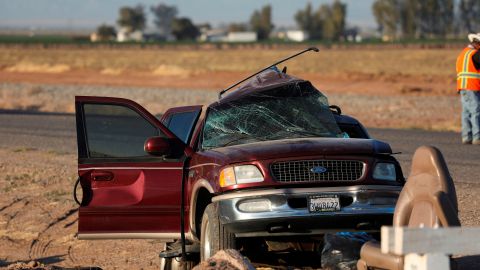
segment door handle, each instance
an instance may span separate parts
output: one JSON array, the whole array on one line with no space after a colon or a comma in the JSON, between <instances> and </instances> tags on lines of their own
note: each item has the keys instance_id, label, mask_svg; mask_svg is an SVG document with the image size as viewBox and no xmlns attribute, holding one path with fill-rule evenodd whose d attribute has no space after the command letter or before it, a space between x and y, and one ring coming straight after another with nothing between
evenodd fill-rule
<instances>
[{"instance_id":1,"label":"door handle","mask_svg":"<svg viewBox=\"0 0 480 270\"><path fill-rule=\"evenodd\" d=\"M91 173L91 179L94 181L109 181L113 180L114 176L112 172L104 171L95 171Z\"/></svg>"}]
</instances>

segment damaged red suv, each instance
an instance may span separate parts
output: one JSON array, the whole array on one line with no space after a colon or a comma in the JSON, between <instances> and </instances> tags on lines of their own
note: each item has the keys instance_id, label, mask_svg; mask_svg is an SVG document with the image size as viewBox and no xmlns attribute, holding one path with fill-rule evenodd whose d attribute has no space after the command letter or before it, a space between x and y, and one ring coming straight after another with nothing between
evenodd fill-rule
<instances>
[{"instance_id":1,"label":"damaged red suv","mask_svg":"<svg viewBox=\"0 0 480 270\"><path fill-rule=\"evenodd\" d=\"M86 239L157 238L172 242L181 238L181 217L183 212L185 236L190 246L197 246L203 260L222 248L234 248L239 239L250 238L321 235L328 231L374 231L391 222L396 200L404 182L402 171L388 144L370 138L364 127L356 120L341 113L338 107L331 109L325 96L308 81L293 77L275 69L269 69L252 78L239 88L209 105L172 108L165 113L160 120L133 101L117 98L76 96L76 108L78 151L78 171L83 192L79 214L78 238Z\"/></svg>"}]
</instances>

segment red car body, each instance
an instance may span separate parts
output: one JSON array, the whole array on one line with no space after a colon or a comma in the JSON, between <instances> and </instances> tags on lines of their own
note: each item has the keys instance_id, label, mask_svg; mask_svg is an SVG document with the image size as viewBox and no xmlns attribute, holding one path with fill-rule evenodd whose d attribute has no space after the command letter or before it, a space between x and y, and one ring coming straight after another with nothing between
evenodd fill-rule
<instances>
[{"instance_id":1,"label":"red car body","mask_svg":"<svg viewBox=\"0 0 480 270\"><path fill-rule=\"evenodd\" d=\"M211 110L220 104L240 100L253 94L288 86L309 83L303 80L275 71L267 71L254 78L242 87L209 106L189 106L170 109L159 120L135 102L118 98L76 96L76 107L78 151L78 171L83 192L79 215L78 237L84 239L154 238L175 240L180 238L180 225L182 176L185 181L185 233L190 241L199 241L203 212L210 203L218 204L220 222L238 237L315 234L333 230L378 230L379 226L390 223L395 202L404 180L399 164L393 156L389 145L369 138L363 126L352 118L332 111L333 117L341 128L360 138L288 138L262 141L204 149L201 144L206 121ZM293 162L316 162L324 160L341 164L351 161L362 163L361 174L357 179L346 181L335 179L325 181L279 181L272 171L274 164L289 164ZM231 166L246 165L255 165L264 177L263 181L223 186L219 184L220 171ZM326 195L339 197L341 210L313 213L307 209L311 195ZM272 211L253 213L240 212L237 206L247 199L268 199L271 203ZM377 180L373 175L377 163L392 163L397 172L393 181ZM187 115L190 121L174 126L173 122L181 123ZM186 130L180 137L174 129ZM144 140L146 144L141 143L142 137L138 133L145 133ZM307 168L312 171L323 166ZM145 153L143 147L152 155ZM145 130L151 130L150 136Z\"/></svg>"}]
</instances>

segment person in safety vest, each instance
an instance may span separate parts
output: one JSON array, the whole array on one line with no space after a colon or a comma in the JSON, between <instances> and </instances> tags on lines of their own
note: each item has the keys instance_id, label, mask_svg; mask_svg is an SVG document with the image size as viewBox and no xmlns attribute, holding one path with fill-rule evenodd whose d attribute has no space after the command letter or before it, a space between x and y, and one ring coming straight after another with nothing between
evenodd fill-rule
<instances>
[{"instance_id":1,"label":"person in safety vest","mask_svg":"<svg viewBox=\"0 0 480 270\"><path fill-rule=\"evenodd\" d=\"M456 65L457 77L457 90L461 96L462 110L462 144L473 144L480 145L480 33L475 34L469 34L468 37L470 43L460 54L457 59Z\"/></svg>"}]
</instances>

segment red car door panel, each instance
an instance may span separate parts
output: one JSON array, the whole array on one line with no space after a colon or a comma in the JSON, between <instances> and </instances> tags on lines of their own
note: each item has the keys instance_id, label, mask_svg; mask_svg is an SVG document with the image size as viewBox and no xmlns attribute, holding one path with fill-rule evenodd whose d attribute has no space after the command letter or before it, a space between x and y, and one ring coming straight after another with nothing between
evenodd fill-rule
<instances>
[{"instance_id":1,"label":"red car door panel","mask_svg":"<svg viewBox=\"0 0 480 270\"><path fill-rule=\"evenodd\" d=\"M145 183L145 175L142 170L132 169L121 170L112 169L109 174L117 176L111 180L112 182L99 181L91 177L92 185L92 194L93 192L92 200L89 205L92 206L129 206L141 203L144 195ZM92 171L91 175L99 172L95 170L90 170ZM104 172L102 168L102 172Z\"/></svg>"},{"instance_id":2,"label":"red car door panel","mask_svg":"<svg viewBox=\"0 0 480 270\"><path fill-rule=\"evenodd\" d=\"M159 157L151 156L144 152L143 145L147 137L160 136L170 140L179 140L161 122L136 103L124 99L96 97L76 97L77 133L79 160L79 174L84 195L79 212L79 237L87 239L93 234L97 238L135 238L148 236L154 238L171 238L173 234L180 234L181 183L183 175L183 154L171 157Z\"/></svg>"}]
</instances>

